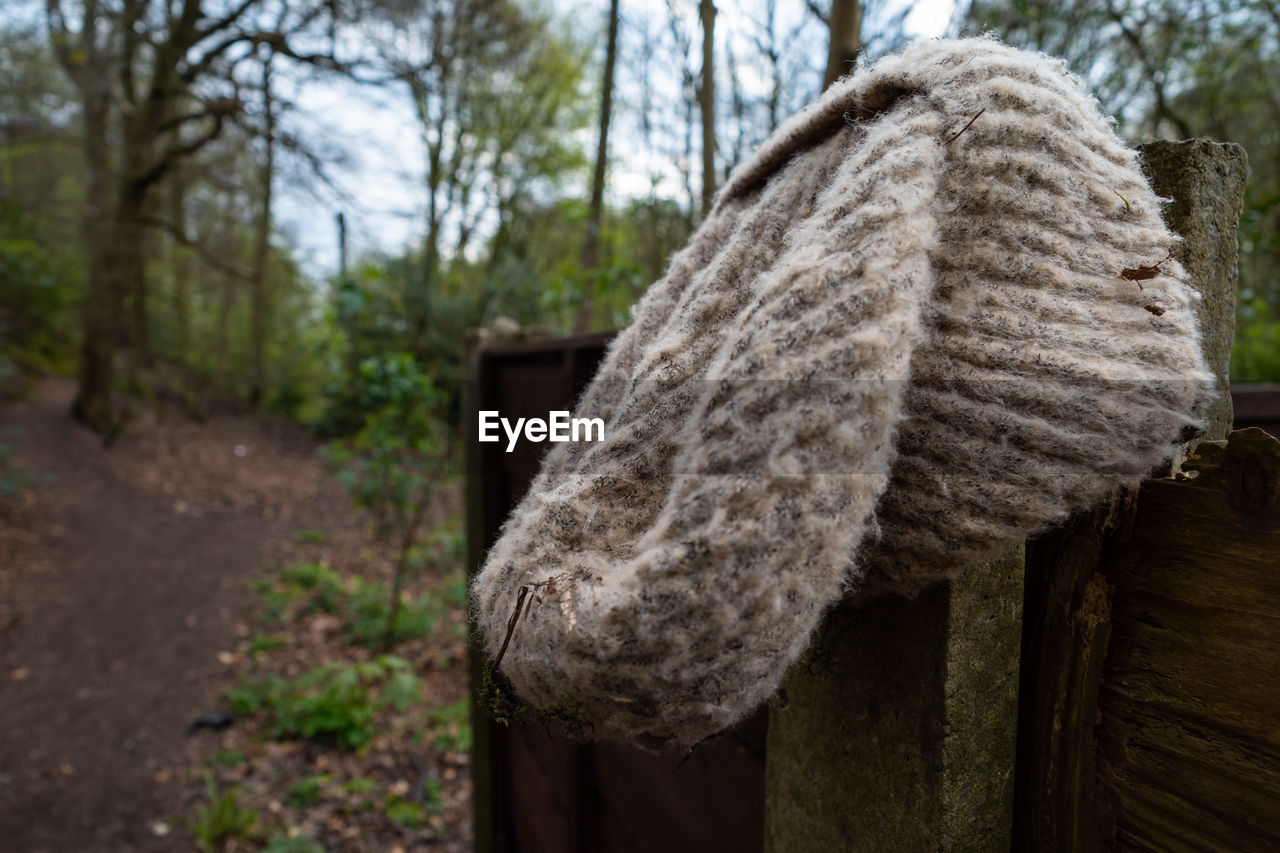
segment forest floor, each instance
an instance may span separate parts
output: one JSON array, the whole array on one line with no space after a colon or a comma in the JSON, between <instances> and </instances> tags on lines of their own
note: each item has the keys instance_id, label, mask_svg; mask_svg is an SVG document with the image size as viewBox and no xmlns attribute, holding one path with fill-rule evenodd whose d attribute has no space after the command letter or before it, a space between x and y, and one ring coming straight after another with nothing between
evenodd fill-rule
<instances>
[{"instance_id":1,"label":"forest floor","mask_svg":"<svg viewBox=\"0 0 1280 853\"><path fill-rule=\"evenodd\" d=\"M433 571L411 585L410 626L391 657L375 653L374 633L391 558L317 457L318 444L295 425L260 418L218 417L199 423L146 406L110 450L66 416L74 386L64 379L48 379L33 400L0 406L0 443L12 447L12 459L0 467L33 475L38 481L0 499L0 849L16 853L179 850L362 851L467 850L470 846L465 653L457 488L443 488L433 514L440 554ZM229 710L236 714L230 727L188 729L197 716Z\"/></svg>"}]
</instances>

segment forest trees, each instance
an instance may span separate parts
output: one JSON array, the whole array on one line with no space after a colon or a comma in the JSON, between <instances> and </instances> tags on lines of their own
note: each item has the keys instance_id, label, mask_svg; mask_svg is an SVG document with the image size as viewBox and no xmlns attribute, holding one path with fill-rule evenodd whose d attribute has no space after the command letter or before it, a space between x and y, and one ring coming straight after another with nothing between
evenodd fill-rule
<instances>
[{"instance_id":1,"label":"forest trees","mask_svg":"<svg viewBox=\"0 0 1280 853\"><path fill-rule=\"evenodd\" d=\"M1181 3L1168 0L976 0L968 11L966 26L971 31L993 30L1012 44L1040 49L1063 58L1099 96L1104 111L1117 115L1126 134L1133 139L1206 137L1243 144L1249 155L1250 175L1240 230L1241 260L1236 343L1231 361L1235 379L1280 380L1280 217L1280 88L1280 5L1273 0L1190 0Z\"/></svg>"},{"instance_id":2,"label":"forest trees","mask_svg":"<svg viewBox=\"0 0 1280 853\"><path fill-rule=\"evenodd\" d=\"M833 0L826 19L830 32L830 37L827 63L823 80L824 88L829 86L839 78L850 73L854 63L862 50L862 28L864 7L861 0Z\"/></svg>"},{"instance_id":3,"label":"forest trees","mask_svg":"<svg viewBox=\"0 0 1280 853\"><path fill-rule=\"evenodd\" d=\"M236 71L261 48L302 61L335 64L331 55L299 53L294 40L306 38L311 27L334 8L332 3L280 4L259 0L224 2L213 12L200 0L172 4L149 0L86 0L77 4L45 0L49 38L59 62L76 91L79 100L85 189L83 232L87 271L78 389L72 415L94 429L108 434L120 426L111 402L116 349L125 332L122 322L128 304L130 323L127 336L133 358L145 365L149 358L144 240L157 186L176 165L204 150L243 109Z\"/></svg>"},{"instance_id":4,"label":"forest trees","mask_svg":"<svg viewBox=\"0 0 1280 853\"><path fill-rule=\"evenodd\" d=\"M504 316L546 334L614 327L706 213L718 186L769 134L863 55L873 58L900 43L906 5L855 0L670 0L656 5L599 0L570 13L528 0L14 0L0 18L0 337L0 376L17 337L30 369L69 371L67 350L78 348L77 416L100 431L119 426L111 389L200 394L315 417L361 381L350 365L387 352L411 352L434 382L446 390L461 379L463 336ZM1280 378L1280 289L1273 274L1280 256L1280 161L1275 156L1280 99L1272 85L1280 59L1280 15L1274 1L1170 0L975 0L965 19L969 31L993 28L1010 41L1067 57L1133 137L1204 135L1241 142L1249 149L1253 172L1242 235L1240 373ZM371 231L352 167L363 153L324 138L329 117L307 117L307 94L332 83L340 105L376 92L417 127L418 148L390 141L403 158L403 217L413 217L412 244L381 255L359 246L336 294L313 254L303 276L284 221L309 186L322 207L343 206L357 236ZM329 212L302 227L314 253L316 230L330 241Z\"/></svg>"},{"instance_id":5,"label":"forest trees","mask_svg":"<svg viewBox=\"0 0 1280 853\"><path fill-rule=\"evenodd\" d=\"M561 183L582 169L585 159L573 132L587 125L590 114L579 95L586 63L584 46L571 37L565 24L511 0L372 0L366 31L378 45L390 77L405 88L417 119L425 152L424 177L426 208L419 268L411 274L403 304L419 356L431 351L433 308L444 293L449 270L458 273L480 258L481 270L499 264L530 204L544 203Z\"/></svg>"},{"instance_id":6,"label":"forest trees","mask_svg":"<svg viewBox=\"0 0 1280 853\"><path fill-rule=\"evenodd\" d=\"M699 0L699 15L702 31L702 66L697 93L701 117L702 137L701 152L702 158L701 211L703 218L711 211L716 185L715 82L715 64L714 57L716 8L713 0Z\"/></svg>"},{"instance_id":7,"label":"forest trees","mask_svg":"<svg viewBox=\"0 0 1280 853\"><path fill-rule=\"evenodd\" d=\"M604 67L600 93L600 105L598 125L598 140L591 182L591 193L586 229L583 240L582 267L587 280L582 302L575 324L575 331L582 332L589 327L595 292L599 284L597 271L599 264L600 236L603 219L605 181L607 172L609 130L612 117L619 23L620 25L619 0L610 0Z\"/></svg>"}]
</instances>

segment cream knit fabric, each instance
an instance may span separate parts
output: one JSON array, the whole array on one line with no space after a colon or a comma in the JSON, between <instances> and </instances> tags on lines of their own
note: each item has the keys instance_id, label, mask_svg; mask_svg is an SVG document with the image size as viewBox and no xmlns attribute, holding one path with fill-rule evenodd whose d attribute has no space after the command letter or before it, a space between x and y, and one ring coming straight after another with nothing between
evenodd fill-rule
<instances>
[{"instance_id":1,"label":"cream knit fabric","mask_svg":"<svg viewBox=\"0 0 1280 853\"><path fill-rule=\"evenodd\" d=\"M849 590L913 592L1098 500L1115 484L1140 477L1167 458L1209 385L1184 270L1167 256L1176 246L1135 158L1060 61L980 40L923 41L840 82L784 127L732 176L706 221L636 308L632 324L615 340L576 413L606 420L604 442L557 445L505 527L473 585L473 608L491 658L510 639L500 667L522 700L586 723L588 735L653 745L690 745L744 717L770 695L805 648L826 608ZM1120 273L1159 262L1159 274L1139 284Z\"/></svg>"}]
</instances>

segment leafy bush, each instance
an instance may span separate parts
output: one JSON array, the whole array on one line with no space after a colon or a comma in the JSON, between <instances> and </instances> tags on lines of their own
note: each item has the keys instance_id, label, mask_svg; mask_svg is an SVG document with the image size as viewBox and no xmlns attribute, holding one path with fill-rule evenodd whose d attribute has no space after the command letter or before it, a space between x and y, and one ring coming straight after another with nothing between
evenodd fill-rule
<instances>
[{"instance_id":1,"label":"leafy bush","mask_svg":"<svg viewBox=\"0 0 1280 853\"><path fill-rule=\"evenodd\" d=\"M468 584L466 574L457 571L446 578L444 586L446 601L451 605L465 608L468 601Z\"/></svg>"},{"instance_id":2,"label":"leafy bush","mask_svg":"<svg viewBox=\"0 0 1280 853\"><path fill-rule=\"evenodd\" d=\"M366 777L356 777L347 781L343 786L344 790L348 793L357 795L370 793L376 790L379 786L377 781Z\"/></svg>"},{"instance_id":3,"label":"leafy bush","mask_svg":"<svg viewBox=\"0 0 1280 853\"><path fill-rule=\"evenodd\" d=\"M215 764L225 767L235 767L244 763L247 759L245 753L239 750L223 750L215 754L212 760Z\"/></svg>"},{"instance_id":4,"label":"leafy bush","mask_svg":"<svg viewBox=\"0 0 1280 853\"><path fill-rule=\"evenodd\" d=\"M288 644L287 638L279 635L272 635L256 634L250 638L245 649L246 653L250 655L255 655L272 651L283 647Z\"/></svg>"},{"instance_id":5,"label":"leafy bush","mask_svg":"<svg viewBox=\"0 0 1280 853\"><path fill-rule=\"evenodd\" d=\"M342 580L339 574L326 564L313 562L304 562L285 568L281 576L292 598L308 597L308 603L305 610L332 613L338 612L344 592Z\"/></svg>"},{"instance_id":6,"label":"leafy bush","mask_svg":"<svg viewBox=\"0 0 1280 853\"><path fill-rule=\"evenodd\" d=\"M373 648L385 642L389 615L389 604L385 587L380 584L358 581L353 584L344 608L346 625L344 633L349 642ZM395 643L426 636L434 631L444 611L442 604L435 598L428 596L411 600L401 595L400 610L391 640Z\"/></svg>"},{"instance_id":7,"label":"leafy bush","mask_svg":"<svg viewBox=\"0 0 1280 853\"><path fill-rule=\"evenodd\" d=\"M416 802L398 795L390 795L383 802L382 810L390 820L416 829L422 826L428 816L439 812L442 807L442 782L437 779L429 779L424 785L422 802Z\"/></svg>"},{"instance_id":8,"label":"leafy bush","mask_svg":"<svg viewBox=\"0 0 1280 853\"><path fill-rule=\"evenodd\" d=\"M352 496L355 503L374 515L380 536L390 537L398 549L380 645L389 650L396 640L402 605L402 588L410 572L419 567L421 529L437 485L445 473L446 448L443 425L436 412L442 397L410 353L398 353L361 362L360 369L366 414L361 428L352 437L335 441L324 450L331 470Z\"/></svg>"},{"instance_id":9,"label":"leafy bush","mask_svg":"<svg viewBox=\"0 0 1280 853\"><path fill-rule=\"evenodd\" d=\"M1280 321L1269 319L1265 316L1242 325L1237 328L1230 360L1230 375L1233 381L1262 382L1280 382Z\"/></svg>"},{"instance_id":10,"label":"leafy bush","mask_svg":"<svg viewBox=\"0 0 1280 853\"><path fill-rule=\"evenodd\" d=\"M292 786L286 794L286 802L293 807L304 808L313 805L320 800L323 786L331 781L331 777L327 775L313 775Z\"/></svg>"},{"instance_id":11,"label":"leafy bush","mask_svg":"<svg viewBox=\"0 0 1280 853\"><path fill-rule=\"evenodd\" d=\"M469 751L474 740L470 720L470 706L467 698L454 703L434 709L427 714L428 729L434 733L432 743L437 752L457 751L462 752Z\"/></svg>"},{"instance_id":12,"label":"leafy bush","mask_svg":"<svg viewBox=\"0 0 1280 853\"><path fill-rule=\"evenodd\" d=\"M278 580L260 579L253 584L262 596L264 615L270 621L281 621L314 612L329 613L340 617L345 639L351 643L371 648L385 647L388 643L387 628L390 623L392 603L388 599L388 589L384 584L356 578L345 581L327 565L316 563L300 563L283 569ZM465 580L452 579L442 593L413 598L400 594L397 606L399 610L390 639L391 644L424 637L434 632L449 608L446 601L457 606L465 604ZM256 635L248 644L248 653L267 651L286 644L284 638Z\"/></svg>"},{"instance_id":13,"label":"leafy bush","mask_svg":"<svg viewBox=\"0 0 1280 853\"><path fill-rule=\"evenodd\" d=\"M263 853L326 853L325 848L307 835L299 835L291 837L287 835L277 835L272 838L264 849Z\"/></svg>"},{"instance_id":14,"label":"leafy bush","mask_svg":"<svg viewBox=\"0 0 1280 853\"><path fill-rule=\"evenodd\" d=\"M83 260L78 245L60 244L50 224L8 200L0 200L0 353L6 362L26 371L69 372L74 364L77 339L76 309L81 295L79 283L83 274Z\"/></svg>"},{"instance_id":15,"label":"leafy bush","mask_svg":"<svg viewBox=\"0 0 1280 853\"><path fill-rule=\"evenodd\" d=\"M241 805L237 790L233 788L220 793L212 776L206 776L205 781L209 802L198 807L193 829L200 849L209 853L220 850L228 840L247 835L259 819L257 814Z\"/></svg>"},{"instance_id":16,"label":"leafy bush","mask_svg":"<svg viewBox=\"0 0 1280 853\"><path fill-rule=\"evenodd\" d=\"M349 749L358 749L368 743L374 732L374 722L377 712L390 706L401 712L421 699L421 681L413 674L409 663L401 658L385 655L373 661L350 664L328 663L290 680L276 676L247 682L228 691L228 700L234 712L246 716L262 712L268 715L267 734L274 739L288 740L301 738Z\"/></svg>"}]
</instances>

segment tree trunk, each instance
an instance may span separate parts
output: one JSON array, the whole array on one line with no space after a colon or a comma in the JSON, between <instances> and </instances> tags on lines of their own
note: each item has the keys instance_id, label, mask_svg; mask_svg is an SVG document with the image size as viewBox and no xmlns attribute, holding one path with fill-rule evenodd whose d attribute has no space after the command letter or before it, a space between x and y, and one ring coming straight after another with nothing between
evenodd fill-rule
<instances>
[{"instance_id":1,"label":"tree trunk","mask_svg":"<svg viewBox=\"0 0 1280 853\"><path fill-rule=\"evenodd\" d=\"M222 283L215 333L214 370L215 383L224 391L234 387L229 371L230 337L231 319L236 299L236 277L225 272L221 275ZM228 216L223 225L223 230L217 241L229 255L239 251L234 221Z\"/></svg>"},{"instance_id":2,"label":"tree trunk","mask_svg":"<svg viewBox=\"0 0 1280 853\"><path fill-rule=\"evenodd\" d=\"M135 387L139 385L136 369L149 367L152 362L150 335L147 311L149 296L149 283L147 279L147 260L151 253L151 241L149 231L136 223L129 229L131 244L125 275L130 304L130 334L129 338L131 354L129 385Z\"/></svg>"},{"instance_id":3,"label":"tree trunk","mask_svg":"<svg viewBox=\"0 0 1280 853\"><path fill-rule=\"evenodd\" d=\"M619 16L619 0L611 0L604 72L602 83L599 134L592 184L592 191L589 214L582 255L582 269L587 278L583 301L575 323L575 331L584 332L589 328L594 295L598 285L599 246L603 215L603 197L605 186L608 146L608 133L611 116Z\"/></svg>"},{"instance_id":4,"label":"tree trunk","mask_svg":"<svg viewBox=\"0 0 1280 853\"><path fill-rule=\"evenodd\" d=\"M841 77L851 73L854 63L862 49L861 33L863 10L861 0L833 0L829 17L830 41L827 67L824 76L824 90Z\"/></svg>"},{"instance_id":5,"label":"tree trunk","mask_svg":"<svg viewBox=\"0 0 1280 853\"><path fill-rule=\"evenodd\" d=\"M85 184L86 208L82 226L86 247L88 279L83 307L83 327L79 367L79 386L71 412L74 418L100 433L108 432L114 425L111 394L114 377L114 353L120 313L119 296L113 289L114 282L108 274L111 263L108 256L112 242L107 214L110 203L111 170L109 154L104 141L108 128L108 106L105 98L96 98L86 93L83 102Z\"/></svg>"},{"instance_id":6,"label":"tree trunk","mask_svg":"<svg viewBox=\"0 0 1280 853\"><path fill-rule=\"evenodd\" d=\"M177 345L169 355L180 369L188 366L187 342L190 336L190 267L187 243L187 232L184 200L186 191L183 169L175 169L170 174L167 187L168 193L169 221L174 233L169 242L170 247L169 264L173 285L171 305Z\"/></svg>"},{"instance_id":7,"label":"tree trunk","mask_svg":"<svg viewBox=\"0 0 1280 853\"><path fill-rule=\"evenodd\" d=\"M262 67L262 77L264 116L264 141L265 151L261 174L262 194L255 236L251 313L251 380L248 403L255 408L261 406L265 384L265 344L268 307L266 279L272 211L272 188L274 169L275 120L271 90L271 54L267 55Z\"/></svg>"},{"instance_id":8,"label":"tree trunk","mask_svg":"<svg viewBox=\"0 0 1280 853\"><path fill-rule=\"evenodd\" d=\"M713 203L716 187L715 155L716 151L715 130L714 47L714 23L717 10L712 0L700 0L699 15L703 32L703 45L702 50L703 62L698 97L701 112L702 128L702 175L701 198L702 214L704 218L709 212Z\"/></svg>"}]
</instances>

